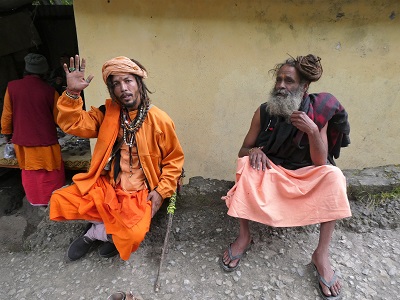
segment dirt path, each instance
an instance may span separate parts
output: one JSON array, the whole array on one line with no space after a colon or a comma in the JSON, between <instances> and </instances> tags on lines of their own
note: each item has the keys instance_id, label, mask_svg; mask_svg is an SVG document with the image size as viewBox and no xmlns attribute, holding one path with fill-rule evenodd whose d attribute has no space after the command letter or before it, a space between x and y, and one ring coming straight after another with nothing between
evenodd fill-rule
<instances>
[{"instance_id":1,"label":"dirt path","mask_svg":"<svg viewBox=\"0 0 400 300\"><path fill-rule=\"evenodd\" d=\"M120 290L127 291L131 290L142 299L319 299L315 274L309 263L311 254L318 241L318 226L277 230L252 222L252 230L255 243L243 260L239 269L232 273L225 273L220 267L218 261L224 249L237 235L237 222L226 215L225 205L219 198L231 183L212 181L200 181L197 185L187 185L177 208L170 243L170 250L166 258L161 278L161 290L155 294L154 287L165 229L166 215L160 215L153 221L151 231L138 251L126 262L117 257L109 259L101 259L94 250L81 260L73 263L65 263L64 255L70 240L78 234L81 224L49 222L46 218L46 211L31 211L30 215L43 213L44 218L34 232L25 241L24 245L32 250L22 252L20 247L11 251L2 251L0 258L0 299L50 299L106 299L110 293ZM354 217L338 224L332 241L331 254L333 267L341 273L344 299L397 299L400 282L400 236L398 227L399 219L398 210L400 200L370 211L352 202ZM5 217L14 224L19 224L30 217L19 213ZM384 218L387 227L378 222Z\"/></svg>"}]
</instances>

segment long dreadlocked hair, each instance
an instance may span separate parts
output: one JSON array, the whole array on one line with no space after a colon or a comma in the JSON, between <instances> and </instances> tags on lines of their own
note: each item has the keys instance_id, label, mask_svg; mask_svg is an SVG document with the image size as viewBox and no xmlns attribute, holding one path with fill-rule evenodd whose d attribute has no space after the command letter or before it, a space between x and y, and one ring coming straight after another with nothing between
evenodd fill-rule
<instances>
[{"instance_id":1,"label":"long dreadlocked hair","mask_svg":"<svg viewBox=\"0 0 400 300\"><path fill-rule=\"evenodd\" d=\"M275 77L279 70L282 66L287 65L294 67L298 71L300 78L300 83L308 83L315 82L319 80L321 76L323 71L322 66L320 62L321 58L312 54L308 54L307 56L299 56L295 59L296 58L291 57L284 62L276 65L271 71Z\"/></svg>"}]
</instances>

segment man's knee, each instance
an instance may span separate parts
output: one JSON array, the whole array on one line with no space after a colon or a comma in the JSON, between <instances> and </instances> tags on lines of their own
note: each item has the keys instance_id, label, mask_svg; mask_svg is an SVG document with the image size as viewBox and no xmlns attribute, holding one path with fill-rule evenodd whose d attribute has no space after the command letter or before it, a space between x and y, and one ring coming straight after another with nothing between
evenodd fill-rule
<instances>
[{"instance_id":1,"label":"man's knee","mask_svg":"<svg viewBox=\"0 0 400 300\"><path fill-rule=\"evenodd\" d=\"M345 177L341 169L336 166L330 165L326 165L325 168L325 172L326 176L332 179L333 180L338 180L342 179L345 180Z\"/></svg>"}]
</instances>

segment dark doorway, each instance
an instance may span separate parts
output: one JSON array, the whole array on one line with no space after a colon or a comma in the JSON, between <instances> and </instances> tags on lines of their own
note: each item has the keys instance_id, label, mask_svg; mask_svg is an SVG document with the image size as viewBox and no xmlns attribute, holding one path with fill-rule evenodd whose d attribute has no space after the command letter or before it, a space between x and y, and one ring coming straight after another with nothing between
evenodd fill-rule
<instances>
[{"instance_id":1,"label":"dark doorway","mask_svg":"<svg viewBox=\"0 0 400 300\"><path fill-rule=\"evenodd\" d=\"M78 46L73 6L71 5L33 5L29 4L16 9L4 10L0 11L0 37L2 40L0 47L0 115L3 108L3 100L8 82L12 80L22 78L24 69L24 56L30 52L39 53L43 55L47 58L49 65L48 79L50 84L52 74L56 69L60 70L60 56L65 55L73 56L78 53Z\"/></svg>"}]
</instances>

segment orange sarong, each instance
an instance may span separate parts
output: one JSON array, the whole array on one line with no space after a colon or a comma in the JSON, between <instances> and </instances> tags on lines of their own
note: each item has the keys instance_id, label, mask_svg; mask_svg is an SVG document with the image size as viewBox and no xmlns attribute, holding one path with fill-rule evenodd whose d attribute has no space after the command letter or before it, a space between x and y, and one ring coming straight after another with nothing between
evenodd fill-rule
<instances>
[{"instance_id":1,"label":"orange sarong","mask_svg":"<svg viewBox=\"0 0 400 300\"><path fill-rule=\"evenodd\" d=\"M351 213L346 191L346 179L339 168L329 165L304 167L296 170L288 170L271 162L271 168L264 171L254 169L250 166L249 157L246 156L238 159L235 185L222 199L226 201L228 209L228 215L258 222L275 227L288 227L310 225L350 217Z\"/></svg>"},{"instance_id":2,"label":"orange sarong","mask_svg":"<svg viewBox=\"0 0 400 300\"><path fill-rule=\"evenodd\" d=\"M103 222L107 233L112 235L113 241L120 255L123 260L128 260L132 252L136 251L143 240L150 227L151 217L151 201L147 201L148 189L129 193L117 188L111 186L106 177L100 176L88 193L82 196L76 184L58 190L53 193L50 202L50 219L55 221L76 220L83 220Z\"/></svg>"}]
</instances>

